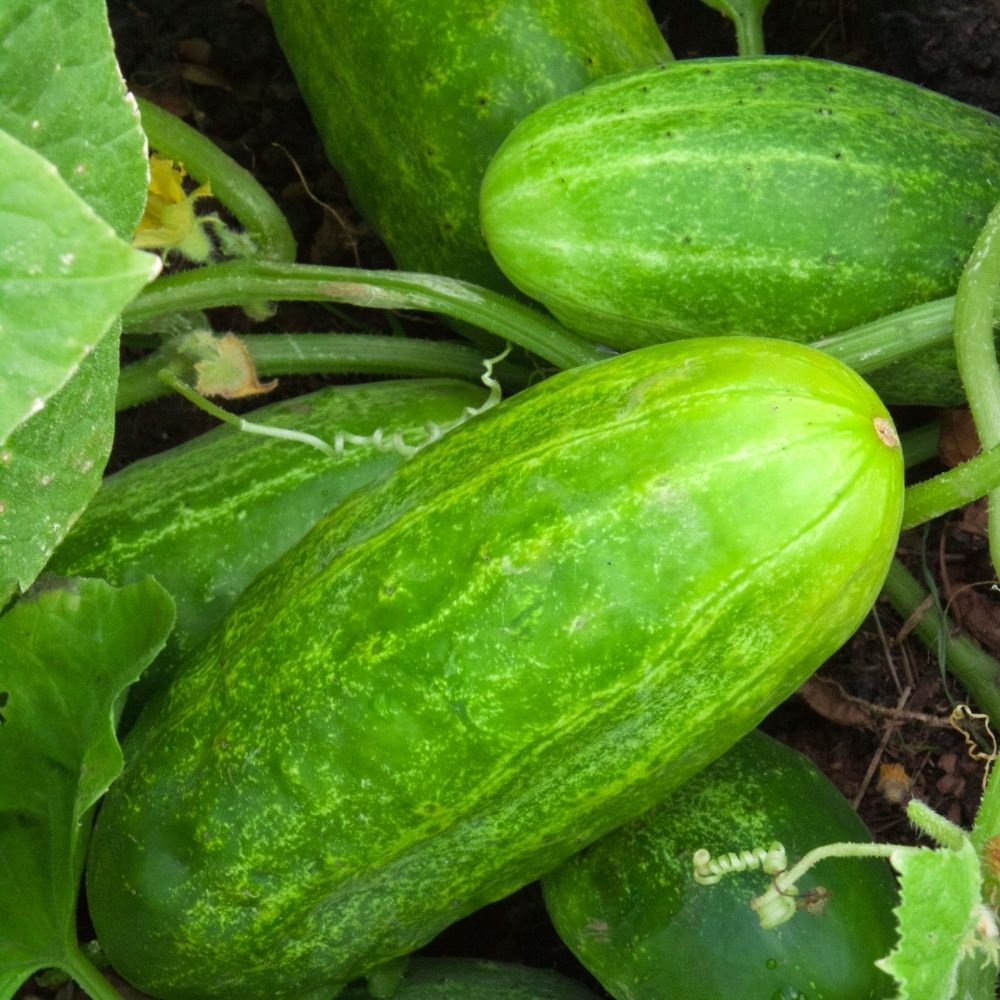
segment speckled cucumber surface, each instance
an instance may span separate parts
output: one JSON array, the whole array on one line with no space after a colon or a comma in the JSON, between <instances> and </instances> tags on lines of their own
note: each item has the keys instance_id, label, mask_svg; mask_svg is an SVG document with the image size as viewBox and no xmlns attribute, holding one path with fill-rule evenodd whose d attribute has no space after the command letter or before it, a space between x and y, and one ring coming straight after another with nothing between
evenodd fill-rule
<instances>
[{"instance_id":1,"label":"speckled cucumber surface","mask_svg":"<svg viewBox=\"0 0 1000 1000\"><path fill-rule=\"evenodd\" d=\"M749 901L768 888L773 877L758 869L726 875L715 885L699 885L693 877L692 854L704 848L716 859L768 848L777 840L785 849L790 866L813 848L837 842L870 842L872 837L845 797L808 758L759 731L753 731L689 782L647 812L585 849L542 880L547 908L561 937L613 997L623 1000L877 1000L895 995L894 981L873 963L889 953L896 941L896 920L892 911L898 900L893 873L884 859L827 860L798 881L802 905L798 913L777 928L763 929Z\"/></svg>"},{"instance_id":2,"label":"speckled cucumber surface","mask_svg":"<svg viewBox=\"0 0 1000 1000\"><path fill-rule=\"evenodd\" d=\"M813 348L765 339L717 338L658 345L553 376L457 429L378 482L353 494L245 592L216 635L187 662L163 698L146 709L126 743L126 769L105 800L93 834L86 890L97 936L115 968L156 997L216 1000L327 997L335 987L425 943L451 922L522 886L653 803L720 754L790 693L855 630L877 596L897 541L902 499L901 450L882 403L856 374Z\"/></svg>"},{"instance_id":3,"label":"speckled cucumber surface","mask_svg":"<svg viewBox=\"0 0 1000 1000\"><path fill-rule=\"evenodd\" d=\"M1000 118L900 80L847 65L801 57L691 59L602 81L534 112L511 133L488 168L482 190L482 222L490 250L510 279L579 333L621 349L687 336L752 334L809 341L952 292L981 226L1000 194ZM922 355L877 383L884 398L898 402L955 403L963 397L948 351Z\"/></svg>"},{"instance_id":4,"label":"speckled cucumber surface","mask_svg":"<svg viewBox=\"0 0 1000 1000\"><path fill-rule=\"evenodd\" d=\"M352 202L386 244L400 267L460 278L503 290L511 289L487 251L479 225L478 193L487 162L514 125L533 109L607 75L665 62L671 55L645 0L456 0L401 3L394 0L269 0L268 8L278 38L331 161L344 180Z\"/></svg>"},{"instance_id":5,"label":"speckled cucumber surface","mask_svg":"<svg viewBox=\"0 0 1000 1000\"><path fill-rule=\"evenodd\" d=\"M349 493L401 463L404 453L391 447L395 434L406 447L428 439L431 423L446 424L461 417L465 408L479 406L486 396L484 388L450 379L413 379L329 387L260 408L247 416L260 424L313 434L333 445L342 436L370 437L379 431L382 448L373 439L361 444L347 444L336 459L302 442L245 433L222 426L174 448L140 460L103 480L100 490L50 559L47 570L64 576L98 576L120 586L153 575L174 597L178 619L166 647L130 694L130 709L164 684L177 663L209 635L253 578L297 542L309 528Z\"/></svg>"}]
</instances>

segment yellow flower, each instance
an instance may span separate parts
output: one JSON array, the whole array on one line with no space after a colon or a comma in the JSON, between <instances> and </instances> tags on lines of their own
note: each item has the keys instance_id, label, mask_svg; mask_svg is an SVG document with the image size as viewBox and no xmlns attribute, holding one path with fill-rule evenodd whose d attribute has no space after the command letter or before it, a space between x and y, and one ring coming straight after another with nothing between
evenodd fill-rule
<instances>
[{"instance_id":1,"label":"yellow flower","mask_svg":"<svg viewBox=\"0 0 1000 1000\"><path fill-rule=\"evenodd\" d=\"M150 180L146 205L133 239L133 245L139 249L162 250L167 255L174 251L193 263L204 263L213 256L214 246L207 228L222 223L216 215L198 216L195 211L195 203L200 198L211 196L210 182L206 182L189 194L184 191L183 180L186 175L183 165L153 152L150 158Z\"/></svg>"}]
</instances>

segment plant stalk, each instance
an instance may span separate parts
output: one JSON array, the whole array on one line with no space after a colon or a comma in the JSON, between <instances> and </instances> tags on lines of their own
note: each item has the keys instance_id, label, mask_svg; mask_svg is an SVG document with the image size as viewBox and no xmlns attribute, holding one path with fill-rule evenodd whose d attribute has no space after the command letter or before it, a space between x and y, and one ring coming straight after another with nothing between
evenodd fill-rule
<instances>
[{"instance_id":1,"label":"plant stalk","mask_svg":"<svg viewBox=\"0 0 1000 1000\"><path fill-rule=\"evenodd\" d=\"M913 630L930 649L937 649L942 637L946 666L976 702L979 708L987 714L994 729L1000 731L1000 664L965 635L953 635L953 624L933 605L928 605ZM893 559L883 589L883 594L904 622L925 605L929 594L899 559Z\"/></svg>"},{"instance_id":2,"label":"plant stalk","mask_svg":"<svg viewBox=\"0 0 1000 1000\"><path fill-rule=\"evenodd\" d=\"M122 995L92 963L74 942L67 945L66 954L60 968L76 982L92 1000L123 1000Z\"/></svg>"},{"instance_id":3,"label":"plant stalk","mask_svg":"<svg viewBox=\"0 0 1000 1000\"><path fill-rule=\"evenodd\" d=\"M164 156L181 163L190 176L200 183L210 182L212 194L228 208L250 236L262 257L280 261L294 261L297 253L296 242L285 216L270 196L253 175L225 153L215 144L180 119L149 101L138 99L142 124L151 147Z\"/></svg>"},{"instance_id":4,"label":"plant stalk","mask_svg":"<svg viewBox=\"0 0 1000 1000\"><path fill-rule=\"evenodd\" d=\"M612 354L571 333L547 315L506 296L452 278L395 271L378 271L245 260L236 260L164 276L139 295L124 311L125 325L173 312L227 305L261 304L271 300L336 301L364 307L435 312L484 329L526 349L560 368L570 368L604 359Z\"/></svg>"},{"instance_id":5,"label":"plant stalk","mask_svg":"<svg viewBox=\"0 0 1000 1000\"><path fill-rule=\"evenodd\" d=\"M956 294L954 335L958 368L982 447L988 450L1000 444L1000 373L993 338L993 323L1000 287L1000 201L988 217L963 271ZM996 572L1000 573L1000 491L993 490L989 502L988 529L991 558Z\"/></svg>"},{"instance_id":6,"label":"plant stalk","mask_svg":"<svg viewBox=\"0 0 1000 1000\"><path fill-rule=\"evenodd\" d=\"M453 377L477 382L482 373L482 352L464 343L374 334L305 333L301 334L252 334L242 338L258 373L264 377L304 374L363 374L395 376ZM116 408L121 411L164 395L168 390L158 373L169 364L169 347L122 367L119 378ZM504 382L519 387L526 381L526 373L507 367Z\"/></svg>"}]
</instances>

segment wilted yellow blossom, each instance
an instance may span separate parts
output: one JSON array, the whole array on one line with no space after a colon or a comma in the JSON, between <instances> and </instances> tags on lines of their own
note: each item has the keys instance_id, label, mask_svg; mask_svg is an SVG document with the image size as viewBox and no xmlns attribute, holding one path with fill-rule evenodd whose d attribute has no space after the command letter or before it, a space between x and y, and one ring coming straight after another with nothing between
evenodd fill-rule
<instances>
[{"instance_id":1,"label":"wilted yellow blossom","mask_svg":"<svg viewBox=\"0 0 1000 1000\"><path fill-rule=\"evenodd\" d=\"M206 228L222 224L216 215L197 216L194 203L200 198L211 196L210 182L206 182L190 193L184 192L183 181L186 175L183 165L153 152L150 158L150 181L145 209L134 236L133 245L140 249L161 250L167 255L174 251L193 263L204 263L213 256L214 246Z\"/></svg>"}]
</instances>

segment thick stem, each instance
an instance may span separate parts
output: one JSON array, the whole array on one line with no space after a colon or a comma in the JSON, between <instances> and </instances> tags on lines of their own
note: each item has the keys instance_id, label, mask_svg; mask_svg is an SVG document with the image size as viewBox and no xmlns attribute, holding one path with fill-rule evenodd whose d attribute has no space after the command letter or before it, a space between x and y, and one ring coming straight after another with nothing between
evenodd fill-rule
<instances>
[{"instance_id":1,"label":"thick stem","mask_svg":"<svg viewBox=\"0 0 1000 1000\"><path fill-rule=\"evenodd\" d=\"M765 45L762 18L758 13L748 13L736 17L734 21L737 38L737 50L740 57L765 55Z\"/></svg>"},{"instance_id":2,"label":"thick stem","mask_svg":"<svg viewBox=\"0 0 1000 1000\"><path fill-rule=\"evenodd\" d=\"M982 446L989 450L1000 443L1000 367L997 362L992 330L1000 283L1000 202L990 214L963 271L956 295L954 334L958 368ZM995 571L1000 572L1000 491L995 491L990 495L988 524L990 551Z\"/></svg>"},{"instance_id":3,"label":"thick stem","mask_svg":"<svg viewBox=\"0 0 1000 1000\"><path fill-rule=\"evenodd\" d=\"M77 983L92 1000L123 1000L122 995L89 960L74 943L67 947L64 962L59 967Z\"/></svg>"},{"instance_id":4,"label":"thick stem","mask_svg":"<svg viewBox=\"0 0 1000 1000\"><path fill-rule=\"evenodd\" d=\"M940 432L940 421L935 420L911 429L900 434L900 441L906 467L911 468L931 459L937 457Z\"/></svg>"},{"instance_id":5,"label":"thick stem","mask_svg":"<svg viewBox=\"0 0 1000 1000\"><path fill-rule=\"evenodd\" d=\"M264 377L303 374L349 374L450 377L476 381L482 375L482 352L463 343L371 334L308 333L304 334L253 334L242 338L258 373ZM120 372L116 408L124 410L161 396L168 391L158 374L169 362L162 352L156 353L124 366ZM507 369L503 383L520 387L526 380L526 373Z\"/></svg>"},{"instance_id":6,"label":"thick stem","mask_svg":"<svg viewBox=\"0 0 1000 1000\"><path fill-rule=\"evenodd\" d=\"M832 355L862 374L879 369L927 348L948 343L952 339L955 297L947 297L922 304L875 320L839 334L813 341L813 346Z\"/></svg>"},{"instance_id":7,"label":"thick stem","mask_svg":"<svg viewBox=\"0 0 1000 1000\"><path fill-rule=\"evenodd\" d=\"M610 354L566 330L552 318L510 298L455 279L405 272L340 268L261 261L238 260L169 275L158 280L128 306L123 317L126 325L173 312L227 305L244 305L286 299L348 303L364 307L435 312L484 329L537 355L560 368L570 368L604 359Z\"/></svg>"},{"instance_id":8,"label":"thick stem","mask_svg":"<svg viewBox=\"0 0 1000 1000\"><path fill-rule=\"evenodd\" d=\"M898 559L892 562L882 593L905 622L920 609L924 608L914 630L920 639L931 649L936 649L943 632L946 667L959 681L981 709L988 715L993 726L1000 730L1000 663L963 635L952 636L952 623L933 605L924 606L929 594Z\"/></svg>"},{"instance_id":9,"label":"thick stem","mask_svg":"<svg viewBox=\"0 0 1000 1000\"><path fill-rule=\"evenodd\" d=\"M902 530L912 528L965 505L996 490L1000 485L1000 445L994 445L990 449L947 471L909 487L905 490Z\"/></svg>"},{"instance_id":10,"label":"thick stem","mask_svg":"<svg viewBox=\"0 0 1000 1000\"><path fill-rule=\"evenodd\" d=\"M210 182L212 194L226 206L249 234L262 257L279 261L294 261L297 253L296 242L284 214L254 176L221 150L218 146L175 116L154 104L140 98L139 103L143 127L151 147L164 156L182 163L189 174L199 183Z\"/></svg>"}]
</instances>

